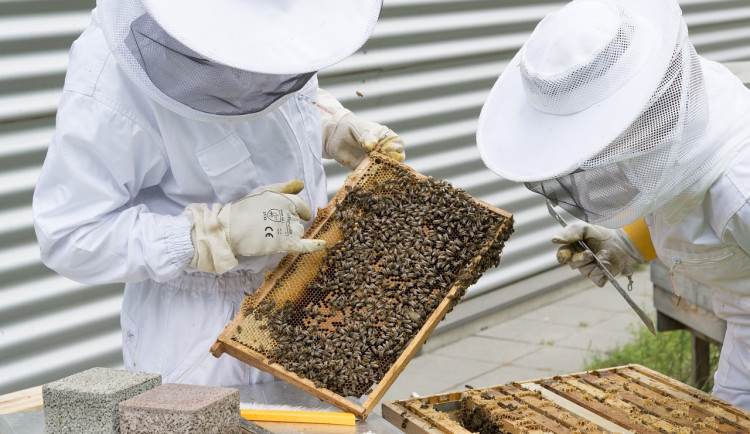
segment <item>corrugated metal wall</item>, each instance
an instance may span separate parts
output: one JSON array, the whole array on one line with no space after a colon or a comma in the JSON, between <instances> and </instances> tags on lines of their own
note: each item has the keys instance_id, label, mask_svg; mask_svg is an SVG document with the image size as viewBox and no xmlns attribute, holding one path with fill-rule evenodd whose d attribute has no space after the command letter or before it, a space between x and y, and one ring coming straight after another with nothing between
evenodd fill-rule
<instances>
[{"instance_id":1,"label":"corrugated metal wall","mask_svg":"<svg viewBox=\"0 0 750 434\"><path fill-rule=\"evenodd\" d=\"M484 168L474 144L476 120L486 95L502 69L543 15L565 3L561 1L386 0L381 19L371 40L357 54L321 74L321 83L347 106L362 116L388 125L403 136L407 144L407 162L422 173L447 180L486 201L516 214L516 232L506 246L501 267L488 273L470 292L471 297L554 266L554 254L548 240L556 225L547 215L541 200L518 185L502 181ZM85 286L57 276L41 264L31 222L30 202L35 182L54 127L54 115L67 62L69 45L88 23L93 0L0 0L0 241L0 394L36 385L94 366L120 366L119 314L122 285ZM686 0L681 2L698 52L717 61L750 59L750 6L746 1L710 0ZM347 173L334 163L327 166L330 192L337 190Z\"/></svg>"},{"instance_id":2,"label":"corrugated metal wall","mask_svg":"<svg viewBox=\"0 0 750 434\"><path fill-rule=\"evenodd\" d=\"M72 42L88 23L93 0L76 0L54 1L30 0L10 1L2 0L0 4L0 393L40 384L94 366L115 366L122 363L118 315L121 301L122 285L86 286L59 277L41 264L33 230L30 205L33 190L54 126L54 117L67 64L68 51Z\"/></svg>"}]
</instances>

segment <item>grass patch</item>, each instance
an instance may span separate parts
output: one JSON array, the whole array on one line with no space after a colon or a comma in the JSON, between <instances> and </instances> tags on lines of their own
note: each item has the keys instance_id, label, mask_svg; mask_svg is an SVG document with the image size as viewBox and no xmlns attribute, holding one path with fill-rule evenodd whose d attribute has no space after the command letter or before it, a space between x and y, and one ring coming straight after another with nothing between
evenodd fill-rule
<instances>
[{"instance_id":1,"label":"grass patch","mask_svg":"<svg viewBox=\"0 0 750 434\"><path fill-rule=\"evenodd\" d=\"M709 393L713 386L713 376L719 359L719 351L716 345L710 345L710 369L711 375L705 384L691 384L691 333L685 330L662 332L653 335L644 327L639 326L636 330L631 330L634 338L631 342L608 352L600 356L595 356L585 363L585 370L601 369L633 363L642 365L682 382L693 386Z\"/></svg>"}]
</instances>

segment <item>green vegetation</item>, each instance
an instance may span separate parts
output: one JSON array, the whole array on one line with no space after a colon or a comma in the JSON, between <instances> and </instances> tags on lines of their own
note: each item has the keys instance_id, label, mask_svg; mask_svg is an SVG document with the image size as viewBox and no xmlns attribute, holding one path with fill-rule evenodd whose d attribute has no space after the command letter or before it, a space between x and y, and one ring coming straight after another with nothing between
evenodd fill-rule
<instances>
[{"instance_id":1,"label":"green vegetation","mask_svg":"<svg viewBox=\"0 0 750 434\"><path fill-rule=\"evenodd\" d=\"M586 361L585 366L586 370L600 369L633 363L642 365L687 384L691 383L691 335L688 331L682 330L658 333L654 336L645 327L639 326L637 330L632 330L634 338L632 342ZM717 345L710 345L710 369L712 374L716 368L719 356ZM713 386L713 380L712 375L706 384L691 384L696 388L709 392Z\"/></svg>"}]
</instances>

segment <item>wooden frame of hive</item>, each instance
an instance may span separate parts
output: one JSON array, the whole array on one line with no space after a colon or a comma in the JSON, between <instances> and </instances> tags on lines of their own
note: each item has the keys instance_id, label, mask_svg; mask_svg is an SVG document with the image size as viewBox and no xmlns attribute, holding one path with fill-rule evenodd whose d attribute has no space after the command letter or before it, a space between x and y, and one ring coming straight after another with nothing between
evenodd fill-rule
<instances>
[{"instance_id":1,"label":"wooden frame of hive","mask_svg":"<svg viewBox=\"0 0 750 434\"><path fill-rule=\"evenodd\" d=\"M382 378L375 386L361 405L326 388L317 387L313 381L301 377L277 363L270 363L266 356L233 338L239 327L246 319L243 308L219 337L210 352L217 357L225 353L293 385L344 411L350 412L361 419L366 418L436 327L455 303L454 299L462 288L460 282L454 282L453 286ZM316 239L326 239L329 245L338 240L322 237L320 231L335 211L336 205L346 196L348 187L357 186L374 173L382 165L396 165L418 179L428 178L412 169L389 158L379 155L372 158L367 158L347 177L343 186L324 209L319 209L316 217L305 234L305 238ZM266 276L266 280L254 295L245 300L246 304L250 299L256 307L274 287L279 279L287 273L299 272L295 265L302 255L292 254L284 257L275 270ZM498 229L496 235L512 231L513 216L509 213L479 200L473 199L480 205L490 211L505 217L505 222ZM477 263L490 246L488 244L471 262L470 268L475 268ZM304 285L297 290L304 291Z\"/></svg>"},{"instance_id":2,"label":"wooden frame of hive","mask_svg":"<svg viewBox=\"0 0 750 434\"><path fill-rule=\"evenodd\" d=\"M750 412L640 365L633 364L624 366L495 386L383 403L382 408L383 417L408 434L472 434L455 420L455 413L462 399L484 396L492 399L493 407L502 413L502 431L510 433L577 432L615 432L624 433L639 432L658 433L709 432L750 432Z\"/></svg>"}]
</instances>

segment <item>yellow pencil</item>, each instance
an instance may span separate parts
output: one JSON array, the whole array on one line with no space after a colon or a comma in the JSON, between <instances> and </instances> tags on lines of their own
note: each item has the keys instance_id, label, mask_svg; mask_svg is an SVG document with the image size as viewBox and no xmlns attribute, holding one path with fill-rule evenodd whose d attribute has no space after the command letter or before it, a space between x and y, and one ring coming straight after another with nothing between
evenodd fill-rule
<instances>
[{"instance_id":1,"label":"yellow pencil","mask_svg":"<svg viewBox=\"0 0 750 434\"><path fill-rule=\"evenodd\" d=\"M356 421L353 413L336 412L302 411L284 410L254 409L241 409L241 416L249 420L254 421L283 422L329 424L354 426Z\"/></svg>"}]
</instances>

